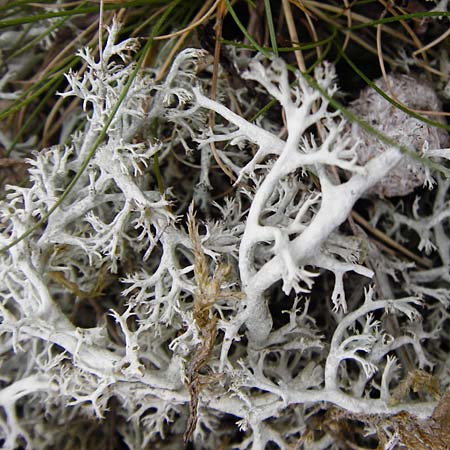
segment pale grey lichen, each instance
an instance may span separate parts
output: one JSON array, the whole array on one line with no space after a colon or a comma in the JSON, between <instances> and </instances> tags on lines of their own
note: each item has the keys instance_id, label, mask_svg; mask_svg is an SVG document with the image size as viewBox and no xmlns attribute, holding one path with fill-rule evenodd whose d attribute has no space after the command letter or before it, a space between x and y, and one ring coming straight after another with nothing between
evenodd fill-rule
<instances>
[{"instance_id":1,"label":"pale grey lichen","mask_svg":"<svg viewBox=\"0 0 450 450\"><path fill-rule=\"evenodd\" d=\"M248 121L224 101L211 100L205 91L209 81L196 77L197 61L205 57L204 52L188 48L178 55L166 80L157 83L152 72L143 71L133 82L99 148L72 192L39 230L0 255L0 333L1 349L0 436L3 448L87 448L89 432L114 409L116 430L128 448L182 448L181 438L189 421L195 447L214 450L227 441L235 449L287 448L301 442L309 449L324 449L340 445L332 431L311 432L312 424L335 406L347 413L390 417L400 412L427 419L438 402L427 390L419 398L395 392L411 371L433 368L444 390L450 385L448 349L450 241L448 223L449 181L438 176L429 212L422 212L419 203L400 212L388 202L374 201L373 222L400 242L419 234L418 246L434 256L434 268L424 269L381 252L372 241L362 245L363 236L352 237L343 227L356 201L372 190L384 195L393 194L393 180L384 178L405 158L397 148L383 148L378 144L364 151L339 112L330 112L328 100L297 71L293 87L282 59L253 58L244 77L258 83L280 103L287 126L287 139L278 136L281 124L269 118L256 124ZM116 43L119 28L116 22L110 31L101 65L88 49L80 53L88 67L83 77L69 72L70 94L81 98L86 109L84 125L67 142L35 154L30 160L30 186L10 186L7 199L0 204L1 223L0 245L5 246L28 229L53 206L84 161L133 70L133 63L121 64L137 46L134 40ZM240 181L234 195L208 203L209 190L203 191L204 209L210 217L195 228L191 209L189 227L183 223L188 203L198 194L196 182L208 188L212 170L210 143ZM442 143L443 135L431 129L420 135L404 127L405 118L395 116L399 129L386 131L390 137L420 150L426 141L433 147ZM333 65L324 63L316 68L314 79L330 97L338 90ZM173 156L174 148L186 150L186 159L201 154L198 173L184 175ZM162 195L151 170L158 154L166 190ZM371 92L364 95L353 108L366 112L375 101ZM244 90L239 96L245 111L256 112ZM347 180L339 183L333 175L334 167L347 172ZM400 439L396 430L384 425L391 443ZM222 100L232 94L225 83L218 83ZM97 448L106 447L107 436L97 432ZM208 111L216 112L216 126L209 130ZM429 99L425 106L437 107L436 98L424 87ZM410 80L391 78L394 85L409 86ZM321 137L309 133L317 124ZM179 206L180 218L172 212Z\"/></svg>"},{"instance_id":2,"label":"pale grey lichen","mask_svg":"<svg viewBox=\"0 0 450 450\"><path fill-rule=\"evenodd\" d=\"M369 86L362 91L359 98L352 103L350 110L359 118L366 122L375 129L419 156L423 156L428 150L445 148L449 142L448 133L444 130L428 124L419 119L408 114L389 102ZM434 113L442 113L442 105L433 87L426 81L414 76L394 73L375 81L375 85L394 100L413 111L422 114L426 117L441 123L446 123L442 116L427 115L427 111ZM406 156L401 163L368 192L383 197L404 196L410 193L416 188L424 184L429 178L425 164ZM389 146L361 128L356 124L352 124L352 135L361 140L358 150L358 163L364 164L375 156L385 151Z\"/></svg>"}]
</instances>

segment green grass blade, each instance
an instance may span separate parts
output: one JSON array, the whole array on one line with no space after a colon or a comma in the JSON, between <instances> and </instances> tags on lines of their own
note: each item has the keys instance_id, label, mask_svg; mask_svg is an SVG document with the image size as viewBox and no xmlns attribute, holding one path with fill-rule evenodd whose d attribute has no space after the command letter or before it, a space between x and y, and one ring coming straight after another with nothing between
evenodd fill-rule
<instances>
[{"instance_id":1,"label":"green grass blade","mask_svg":"<svg viewBox=\"0 0 450 450\"><path fill-rule=\"evenodd\" d=\"M247 39L251 42L255 49L259 51L260 53L269 58L270 58L270 53L265 49L259 45L253 37L249 34L247 30L238 17L231 4L229 0L224 0L228 11L234 20L236 24L241 31Z\"/></svg>"},{"instance_id":2,"label":"green grass blade","mask_svg":"<svg viewBox=\"0 0 450 450\"><path fill-rule=\"evenodd\" d=\"M58 68L59 73L56 73L43 82L35 85L25 91L7 108L0 112L0 121L13 114L29 104L42 94L45 93L56 83L63 77L65 72L67 72L69 68L73 67L80 58L76 56L67 57L65 64ZM67 58L69 61L67 64Z\"/></svg>"},{"instance_id":3,"label":"green grass blade","mask_svg":"<svg viewBox=\"0 0 450 450\"><path fill-rule=\"evenodd\" d=\"M16 57L25 52L34 46L55 30L61 27L66 21L70 19L70 17L63 17L58 21L45 30L44 32L37 36L25 45L21 47L8 56L7 61ZM23 42L22 38L20 41Z\"/></svg>"},{"instance_id":4,"label":"green grass blade","mask_svg":"<svg viewBox=\"0 0 450 450\"><path fill-rule=\"evenodd\" d=\"M363 73L345 53L340 46L336 46L338 51L342 57L361 79L362 79L373 89L386 100L398 109L402 111L410 116L435 127L443 129L450 131L450 126L430 119L417 113L413 111L401 104L396 101L390 97L384 92Z\"/></svg>"},{"instance_id":5,"label":"green grass blade","mask_svg":"<svg viewBox=\"0 0 450 450\"><path fill-rule=\"evenodd\" d=\"M48 91L47 93L36 108L33 108L33 110L27 118L27 119L14 138L9 147L5 152L5 156L8 157L17 144L20 139L24 133L33 122L36 116L40 113L47 103L50 98L54 95L59 86L63 80L63 78L58 78Z\"/></svg>"},{"instance_id":6,"label":"green grass blade","mask_svg":"<svg viewBox=\"0 0 450 450\"><path fill-rule=\"evenodd\" d=\"M290 47L277 47L278 53L296 52L296 50L302 50L302 51L314 49L330 43L336 34L336 30L333 35L320 40L314 42L304 43L303 44ZM221 43L226 45L230 45L236 48L258 51L254 46L249 45L234 41L233 40L221 39ZM265 51L269 53L272 49L269 47L262 47Z\"/></svg>"},{"instance_id":7,"label":"green grass blade","mask_svg":"<svg viewBox=\"0 0 450 450\"><path fill-rule=\"evenodd\" d=\"M271 9L270 0L264 0L265 10L267 22L273 53L278 57L278 49L276 37L273 20Z\"/></svg>"},{"instance_id":8,"label":"green grass blade","mask_svg":"<svg viewBox=\"0 0 450 450\"><path fill-rule=\"evenodd\" d=\"M348 121L356 123L368 133L374 136L387 145L397 148L403 153L422 164L427 166L431 169L438 171L446 177L450 179L450 170L442 165L434 162L428 159L424 159L419 155L405 146L399 144L394 140L372 127L365 121L359 118L351 112L335 99L329 96L325 90L321 88L314 78L307 74L303 75L310 86L318 90L324 98L326 98L330 105L337 110L339 110ZM291 66L292 71L297 68Z\"/></svg>"},{"instance_id":9,"label":"green grass blade","mask_svg":"<svg viewBox=\"0 0 450 450\"><path fill-rule=\"evenodd\" d=\"M450 17L450 13L443 11L427 11L425 12L421 12L399 15L391 17L387 17L374 20L367 22L354 25L350 27L343 27L342 30L345 31L352 31L364 28L391 23L410 20L414 19L435 18Z\"/></svg>"},{"instance_id":10,"label":"green grass blade","mask_svg":"<svg viewBox=\"0 0 450 450\"><path fill-rule=\"evenodd\" d=\"M85 15L87 14L98 13L99 8L97 4L92 6L86 6L82 7L78 6L76 8L51 12L47 12L33 15L27 15L23 17L17 17L12 19L0 20L0 28L12 27L28 23L32 23L51 18L59 18L67 16ZM104 10L116 10L124 8L128 8L142 6L148 6L152 4L156 4L161 3L161 1L153 0L134 0L134 1L114 3L106 3L104 6Z\"/></svg>"}]
</instances>

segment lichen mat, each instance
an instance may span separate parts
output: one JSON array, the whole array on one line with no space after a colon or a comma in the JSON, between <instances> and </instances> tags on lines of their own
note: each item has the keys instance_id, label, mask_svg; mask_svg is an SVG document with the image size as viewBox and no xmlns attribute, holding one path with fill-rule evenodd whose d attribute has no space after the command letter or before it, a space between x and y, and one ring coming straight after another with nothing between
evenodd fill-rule
<instances>
[{"instance_id":1,"label":"lichen mat","mask_svg":"<svg viewBox=\"0 0 450 450\"><path fill-rule=\"evenodd\" d=\"M290 74L283 60L258 57L245 61L249 69L242 75L258 94L250 96L247 88L233 89L220 77L217 101L208 98L209 68L205 52L189 48L179 54L165 80L157 83L153 70L142 71L133 81L102 142L72 190L44 226L0 255L1 340L3 349L0 430L3 448L60 448L63 443L81 447L85 426L95 429L113 416L117 431L130 448L181 448L183 437L202 449L294 448L321 449L347 444L349 426L360 441L376 440L386 448L409 444L414 436L448 443L448 410L444 406L450 379L448 360L450 282L449 181L425 165L401 174L409 191L394 192L386 180L408 159L395 145L368 152L358 130L330 107L327 98L338 92L333 65L326 62L316 67L314 78L326 97L297 72ZM73 129L67 142L36 153L30 163L28 187L12 186L0 208L2 225L0 245L6 247L51 208L82 165L134 68L128 57L138 47L134 39L116 43L120 24L114 23L99 62L88 48L79 53L88 66L83 75L67 73L71 90L63 94L80 98L84 107L83 125ZM446 159L442 146L447 136L419 126L402 145L437 163ZM387 248L351 220L352 210L360 204L370 226L421 255L423 266ZM419 197L399 203L383 197L404 195L426 182L426 208ZM279 107L254 123L248 120L269 98L276 98ZM210 145L237 180L232 189L212 159ZM156 157L160 167L165 192L161 193L153 169ZM231 194L211 199L218 186ZM214 129L209 128L209 112L215 112ZM353 108L363 108L364 95ZM406 183L409 172L415 183Z\"/></svg>"}]
</instances>

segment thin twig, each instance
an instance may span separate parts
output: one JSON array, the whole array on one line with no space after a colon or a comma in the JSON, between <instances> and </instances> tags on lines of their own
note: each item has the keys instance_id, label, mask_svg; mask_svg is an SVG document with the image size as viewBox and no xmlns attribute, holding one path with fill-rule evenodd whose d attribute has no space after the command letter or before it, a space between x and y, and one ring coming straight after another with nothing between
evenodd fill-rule
<instances>
[{"instance_id":1,"label":"thin twig","mask_svg":"<svg viewBox=\"0 0 450 450\"><path fill-rule=\"evenodd\" d=\"M162 35L155 37L154 40L167 40L184 34L189 33L200 25L204 23L216 10L220 4L222 0L216 0L213 6L205 13L199 18L194 18L194 22L193 22L186 27L176 32L170 33L171 34ZM207 9L212 2L212 0L210 0L202 7L201 11ZM198 17L199 13L195 16Z\"/></svg>"},{"instance_id":2,"label":"thin twig","mask_svg":"<svg viewBox=\"0 0 450 450\"><path fill-rule=\"evenodd\" d=\"M384 62L383 56L383 52L381 40L381 31L382 29L380 25L377 25L376 30L376 43L379 63L380 69L385 83L388 91L391 92L391 88L389 78L388 78ZM383 18L386 14L386 10L385 9L379 18Z\"/></svg>"},{"instance_id":3,"label":"thin twig","mask_svg":"<svg viewBox=\"0 0 450 450\"><path fill-rule=\"evenodd\" d=\"M300 43L295 24L292 13L291 7L288 0L282 0L282 4L284 15L285 16L290 38L291 41L296 43L298 46ZM297 63L300 71L305 72L306 68L302 51L298 49L294 51Z\"/></svg>"},{"instance_id":4,"label":"thin twig","mask_svg":"<svg viewBox=\"0 0 450 450\"><path fill-rule=\"evenodd\" d=\"M431 48L443 41L449 36L450 36L450 27L449 29L438 37L428 44L420 48L412 53L413 57L415 57L420 53L428 51Z\"/></svg>"},{"instance_id":5,"label":"thin twig","mask_svg":"<svg viewBox=\"0 0 450 450\"><path fill-rule=\"evenodd\" d=\"M201 9L193 19L194 23L188 26L178 40L171 50L164 63L157 74L156 81L159 81L163 79L172 63L173 59L188 36L192 29L191 25L197 24L196 26L200 25L204 21L200 19L206 17L207 19L210 15L210 13L213 14L218 5L218 1L206 12L213 0L209 0Z\"/></svg>"},{"instance_id":6,"label":"thin twig","mask_svg":"<svg viewBox=\"0 0 450 450\"><path fill-rule=\"evenodd\" d=\"M391 238L381 231L374 227L366 220L360 215L356 211L352 211L351 215L353 219L369 232L396 250L409 258L415 262L428 269L432 268L433 266L432 262L417 255L406 248Z\"/></svg>"},{"instance_id":7,"label":"thin twig","mask_svg":"<svg viewBox=\"0 0 450 450\"><path fill-rule=\"evenodd\" d=\"M215 44L213 68L213 72L211 84L210 98L215 101L217 94L217 81L220 57L223 18L226 11L225 3L222 2L217 10L216 14L215 35ZM214 142L210 142L211 151L215 160L221 169L233 182L237 180L235 176L227 166L222 161L218 153ZM211 110L209 116L209 125L212 131L214 125L214 120L215 116L214 111Z\"/></svg>"}]
</instances>

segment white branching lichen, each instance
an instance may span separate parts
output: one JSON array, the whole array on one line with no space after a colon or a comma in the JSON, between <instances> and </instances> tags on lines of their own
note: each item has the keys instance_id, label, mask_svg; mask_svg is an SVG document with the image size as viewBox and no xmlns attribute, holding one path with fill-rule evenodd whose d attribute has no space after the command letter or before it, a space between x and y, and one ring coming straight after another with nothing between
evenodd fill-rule
<instances>
[{"instance_id":1,"label":"white branching lichen","mask_svg":"<svg viewBox=\"0 0 450 450\"><path fill-rule=\"evenodd\" d=\"M432 369L443 391L450 385L448 349L449 335L449 181L434 174L435 185L427 211L422 211L420 199L400 212L384 200L374 199L372 225L380 225L391 238L403 243L414 236L418 251L425 250L436 264L425 269L381 253L373 243L343 227L357 201L370 192L384 196L403 195L424 182L425 169L407 159L397 147L378 149L377 142L348 125L338 111L331 111L327 99L298 72L290 75L282 59L253 58L242 78L256 83L280 104L287 129L269 117L253 124L224 102L209 99L204 88L208 81L195 75L204 52L188 48L178 55L165 81L157 82L149 70L135 77L103 140L77 184L41 229L0 255L0 322L2 390L0 394L0 436L2 448L58 448L62 442L84 449L83 417L105 419L113 408L118 434L131 449L144 449L158 442L180 447L183 434L200 448L216 449L227 440L234 449L291 448L326 449L340 440L325 423L364 413L364 422L390 444L404 440L405 416L412 423L429 420L440 399L429 383L406 375ZM30 161L30 187L10 186L6 200L0 204L1 223L0 246L7 246L50 210L83 164L135 67L127 58L137 47L134 39L116 43L120 25L114 23L99 62L88 48L79 53L88 66L85 74L68 73L69 91L64 94L82 99L86 120L66 143L36 153ZM411 118L424 135L396 127L397 121L410 128L403 115L391 123L395 130L382 129L388 136L425 154L427 149L439 152L446 135ZM210 143L237 179L233 197L208 202L213 169ZM396 97L412 108L438 108L437 98L428 86L429 102L410 104L401 94L411 81L396 75L389 79ZM315 69L314 80L329 97L338 91L333 66L326 62ZM200 154L200 174L185 176L177 165L182 157L193 158ZM352 108L360 115L369 108L374 118L372 93L365 92ZM204 222L186 212L193 199L203 201ZM245 111L257 111L245 88L237 94ZM163 169L164 194L153 171L156 156ZM328 411L321 433L311 431L323 410ZM227 98L231 88L219 82L219 98ZM216 126L209 130L207 114L214 111ZM410 174L414 164L414 181L405 181L404 168ZM174 155L174 148L186 150L187 155ZM382 420L393 416L391 427ZM419 394L409 397L409 386ZM67 424L80 432L68 433Z\"/></svg>"}]
</instances>

